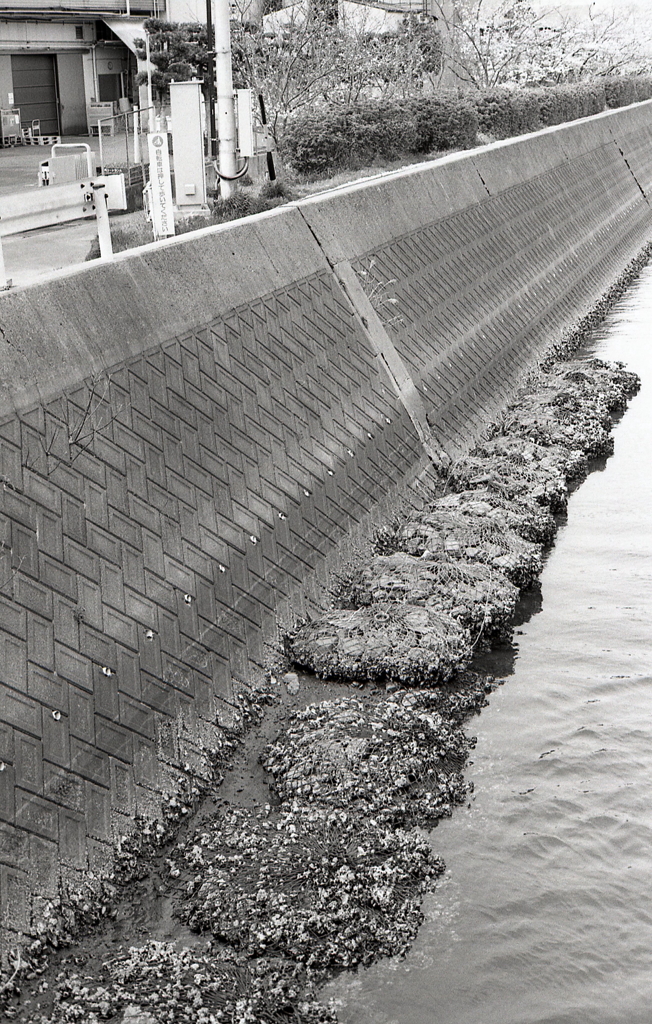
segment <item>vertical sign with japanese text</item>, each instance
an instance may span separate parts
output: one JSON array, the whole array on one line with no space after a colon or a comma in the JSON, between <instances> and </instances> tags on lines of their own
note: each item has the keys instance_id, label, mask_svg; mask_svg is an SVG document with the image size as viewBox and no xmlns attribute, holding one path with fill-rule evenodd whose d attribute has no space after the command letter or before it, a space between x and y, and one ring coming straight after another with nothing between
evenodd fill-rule
<instances>
[{"instance_id":1,"label":"vertical sign with japanese text","mask_svg":"<svg viewBox=\"0 0 652 1024\"><path fill-rule=\"evenodd\" d=\"M155 238L162 238L171 236L175 234L169 155L168 148L168 135L165 131L148 134L149 170L151 188L152 218L154 234Z\"/></svg>"}]
</instances>

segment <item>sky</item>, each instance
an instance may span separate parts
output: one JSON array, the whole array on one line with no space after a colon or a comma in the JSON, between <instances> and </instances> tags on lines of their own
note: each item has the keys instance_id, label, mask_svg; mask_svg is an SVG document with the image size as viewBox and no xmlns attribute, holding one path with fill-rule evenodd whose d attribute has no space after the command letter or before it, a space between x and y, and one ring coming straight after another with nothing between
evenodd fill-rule
<instances>
[{"instance_id":1,"label":"sky","mask_svg":"<svg viewBox=\"0 0 652 1024\"><path fill-rule=\"evenodd\" d=\"M595 0L594 5L597 9L604 10L614 10L635 8L642 12L645 11L652 14L652 0L610 0ZM589 0L585 0L585 2L563 2L555 3L555 0L533 0L533 6L544 8L548 8L552 6L581 11L586 11L590 5Z\"/></svg>"}]
</instances>

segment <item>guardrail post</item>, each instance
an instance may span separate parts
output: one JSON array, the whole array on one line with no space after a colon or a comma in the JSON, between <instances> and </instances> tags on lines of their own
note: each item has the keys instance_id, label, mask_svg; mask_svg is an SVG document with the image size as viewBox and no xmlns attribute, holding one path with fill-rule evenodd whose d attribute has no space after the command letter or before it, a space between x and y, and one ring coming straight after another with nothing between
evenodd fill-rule
<instances>
[{"instance_id":1,"label":"guardrail post","mask_svg":"<svg viewBox=\"0 0 652 1024\"><path fill-rule=\"evenodd\" d=\"M11 281L7 279L6 275L4 259L2 247L2 240L0 236L0 290L5 290L11 286Z\"/></svg>"},{"instance_id":2,"label":"guardrail post","mask_svg":"<svg viewBox=\"0 0 652 1024\"><path fill-rule=\"evenodd\" d=\"M113 252L107 201L106 188L103 182L92 183L94 194L95 209L101 258L111 259L113 256Z\"/></svg>"},{"instance_id":3,"label":"guardrail post","mask_svg":"<svg viewBox=\"0 0 652 1024\"><path fill-rule=\"evenodd\" d=\"M140 131L140 112L137 106L133 110L133 114L134 120L133 124L134 138L134 163L137 165L141 163Z\"/></svg>"}]
</instances>

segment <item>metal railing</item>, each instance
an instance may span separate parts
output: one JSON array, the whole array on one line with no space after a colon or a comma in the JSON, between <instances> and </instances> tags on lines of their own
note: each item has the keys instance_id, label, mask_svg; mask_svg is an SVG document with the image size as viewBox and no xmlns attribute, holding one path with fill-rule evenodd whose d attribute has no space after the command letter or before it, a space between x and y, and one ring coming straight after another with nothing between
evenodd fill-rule
<instances>
[{"instance_id":1,"label":"metal railing","mask_svg":"<svg viewBox=\"0 0 652 1024\"><path fill-rule=\"evenodd\" d=\"M103 126L108 127L110 136L114 138L118 135L124 135L124 148L126 175L130 177L130 170L132 166L140 166L144 170L146 147L143 147L143 114L149 122L149 114L152 113L152 119L156 116L155 106L141 108L135 107L131 110L106 117L97 119L100 164L101 172L105 173L104 138ZM112 165L118 165L116 158L112 156L111 161Z\"/></svg>"},{"instance_id":2,"label":"metal railing","mask_svg":"<svg viewBox=\"0 0 652 1024\"><path fill-rule=\"evenodd\" d=\"M8 4L3 4L3 13L23 12L39 14L50 13L59 13L71 10L78 13L85 12L95 13L99 15L107 14L159 16L165 7L161 0L75 0L74 4L64 4L55 0L9 0Z\"/></svg>"}]
</instances>

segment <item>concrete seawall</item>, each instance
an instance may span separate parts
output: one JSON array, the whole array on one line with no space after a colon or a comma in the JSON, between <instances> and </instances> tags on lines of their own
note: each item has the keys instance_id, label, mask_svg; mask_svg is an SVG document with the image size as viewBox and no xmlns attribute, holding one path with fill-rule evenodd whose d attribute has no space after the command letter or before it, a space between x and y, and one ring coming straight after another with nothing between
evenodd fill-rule
<instances>
[{"instance_id":1,"label":"concrete seawall","mask_svg":"<svg viewBox=\"0 0 652 1024\"><path fill-rule=\"evenodd\" d=\"M135 814L152 817L189 770L204 771L203 754L233 715L233 683L259 676L278 626L317 603L321 585L349 539L426 464L431 449L460 450L503 403L524 368L595 303L652 234L652 101L338 189L267 214L120 255L0 296L0 909L4 948L11 947L58 888L110 863L112 836L127 830Z\"/></svg>"}]
</instances>

